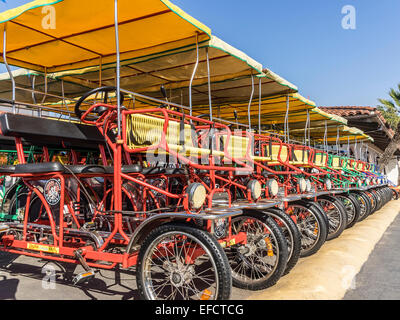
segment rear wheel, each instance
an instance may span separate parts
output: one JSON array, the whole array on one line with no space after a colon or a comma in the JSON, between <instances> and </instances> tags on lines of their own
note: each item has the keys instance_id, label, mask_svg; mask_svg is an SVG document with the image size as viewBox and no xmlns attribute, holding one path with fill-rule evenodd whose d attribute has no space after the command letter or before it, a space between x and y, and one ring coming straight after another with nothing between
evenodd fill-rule
<instances>
[{"instance_id":1,"label":"rear wheel","mask_svg":"<svg viewBox=\"0 0 400 320\"><path fill-rule=\"evenodd\" d=\"M354 196L350 194L345 194L347 195L338 195L336 196L342 203L346 211L347 215L347 223L346 228L349 228L353 226L357 222L361 211L359 202L357 200Z\"/></svg>"},{"instance_id":2,"label":"rear wheel","mask_svg":"<svg viewBox=\"0 0 400 320\"><path fill-rule=\"evenodd\" d=\"M392 200L398 200L399 196L399 192L396 190L395 189L391 189L392 196Z\"/></svg>"},{"instance_id":3,"label":"rear wheel","mask_svg":"<svg viewBox=\"0 0 400 320\"><path fill-rule=\"evenodd\" d=\"M179 224L167 224L158 227L151 231L142 244L138 256L137 271L137 286L141 298L148 300L224 300L229 299L231 288L231 273L226 255L216 239L206 232L190 226Z\"/></svg>"},{"instance_id":4,"label":"rear wheel","mask_svg":"<svg viewBox=\"0 0 400 320\"><path fill-rule=\"evenodd\" d=\"M363 194L365 194L368 198L371 205L371 209L369 215L373 214L376 211L377 207L377 200L375 196L375 195L368 191L364 191Z\"/></svg>"},{"instance_id":5,"label":"rear wheel","mask_svg":"<svg viewBox=\"0 0 400 320\"><path fill-rule=\"evenodd\" d=\"M340 200L337 199L330 196L322 196L317 199L317 201L324 211L328 218L329 226L327 240L330 240L338 237L345 229L347 225L347 215L344 207Z\"/></svg>"},{"instance_id":6,"label":"rear wheel","mask_svg":"<svg viewBox=\"0 0 400 320\"><path fill-rule=\"evenodd\" d=\"M322 246L326 240L328 230L323 214L314 206L312 202L302 201L290 202L287 209L287 212L294 220L301 234L301 250L300 257L304 257L309 256L317 252Z\"/></svg>"},{"instance_id":7,"label":"rear wheel","mask_svg":"<svg viewBox=\"0 0 400 320\"><path fill-rule=\"evenodd\" d=\"M277 208L271 208L265 211L267 214L274 218L284 235L287 243L288 249L288 259L284 275L288 274L293 268L297 263L300 257L301 247L301 236L300 232L292 218L283 211Z\"/></svg>"},{"instance_id":8,"label":"rear wheel","mask_svg":"<svg viewBox=\"0 0 400 320\"><path fill-rule=\"evenodd\" d=\"M284 273L286 267L288 256L288 247L284 236L281 230L274 220L264 213L259 212L255 213L251 212L246 212L245 214L232 218L232 233L236 234L240 232L245 232L247 236L247 243L244 245L238 245L227 247L225 251L227 255L232 271L232 281L234 286L239 288L251 290L260 290L270 287L276 283Z\"/></svg>"},{"instance_id":9,"label":"rear wheel","mask_svg":"<svg viewBox=\"0 0 400 320\"><path fill-rule=\"evenodd\" d=\"M382 196L378 190L372 189L370 191L375 197L377 204L375 212L376 211L377 211L381 209L383 205L384 205Z\"/></svg>"},{"instance_id":10,"label":"rear wheel","mask_svg":"<svg viewBox=\"0 0 400 320\"><path fill-rule=\"evenodd\" d=\"M356 192L358 193L352 193L359 203L360 205L360 212L359 217L357 222L359 222L363 220L370 214L371 210L371 205L370 200L368 196L361 192L360 193Z\"/></svg>"}]
</instances>

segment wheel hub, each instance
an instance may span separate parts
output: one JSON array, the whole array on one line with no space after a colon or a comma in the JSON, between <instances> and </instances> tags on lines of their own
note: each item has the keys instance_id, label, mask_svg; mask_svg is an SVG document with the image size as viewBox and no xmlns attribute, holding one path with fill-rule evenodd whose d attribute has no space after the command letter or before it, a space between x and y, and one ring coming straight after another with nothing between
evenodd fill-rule
<instances>
[{"instance_id":1,"label":"wheel hub","mask_svg":"<svg viewBox=\"0 0 400 320\"><path fill-rule=\"evenodd\" d=\"M252 243L249 243L242 246L238 249L239 253L246 257L247 257L254 254L257 248L256 244Z\"/></svg>"},{"instance_id":2,"label":"wheel hub","mask_svg":"<svg viewBox=\"0 0 400 320\"><path fill-rule=\"evenodd\" d=\"M181 275L177 272L172 272L170 277L171 281L172 284L177 287L177 286L181 286L183 283L183 279Z\"/></svg>"},{"instance_id":3,"label":"wheel hub","mask_svg":"<svg viewBox=\"0 0 400 320\"><path fill-rule=\"evenodd\" d=\"M188 266L183 269L178 269L178 268L176 265L172 272L171 270L170 277L170 281L174 287L181 287L182 285L187 284L193 279L194 271L194 270L193 266Z\"/></svg>"}]
</instances>

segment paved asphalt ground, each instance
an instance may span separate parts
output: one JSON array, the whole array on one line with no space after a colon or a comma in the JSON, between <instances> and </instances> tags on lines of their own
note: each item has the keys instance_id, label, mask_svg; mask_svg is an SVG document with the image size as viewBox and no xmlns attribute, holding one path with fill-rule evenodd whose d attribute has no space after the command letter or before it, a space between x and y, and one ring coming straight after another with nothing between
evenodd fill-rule
<instances>
[{"instance_id":1,"label":"paved asphalt ground","mask_svg":"<svg viewBox=\"0 0 400 320\"><path fill-rule=\"evenodd\" d=\"M96 299L121 300L130 299L137 299L137 293L135 289L135 280L134 273L123 270L115 272L102 270L97 273L95 278L88 284L77 287L73 286L71 280L73 274L82 271L82 267L68 264L57 264L53 262L47 262L39 259L4 253L0 253L0 299L38 299L42 300L49 299L56 300L73 299L77 300ZM350 289L343 299L400 299L400 257L399 253L400 235L400 214L389 227L379 242L355 279L355 289ZM232 299L244 299L252 294L248 291L233 289ZM55 286L51 286L48 281L43 281L46 268L50 270L49 275L55 279Z\"/></svg>"},{"instance_id":2,"label":"paved asphalt ground","mask_svg":"<svg viewBox=\"0 0 400 320\"><path fill-rule=\"evenodd\" d=\"M344 298L346 300L362 300L366 299L379 300L400 300L400 294L400 215L398 215L375 247L369 258L355 278L353 289L348 290Z\"/></svg>"}]
</instances>

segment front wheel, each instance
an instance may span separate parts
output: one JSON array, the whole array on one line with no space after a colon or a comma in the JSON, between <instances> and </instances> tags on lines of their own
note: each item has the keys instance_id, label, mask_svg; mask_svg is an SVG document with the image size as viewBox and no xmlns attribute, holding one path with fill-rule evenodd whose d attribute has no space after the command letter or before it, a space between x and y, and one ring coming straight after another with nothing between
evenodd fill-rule
<instances>
[{"instance_id":1,"label":"front wheel","mask_svg":"<svg viewBox=\"0 0 400 320\"><path fill-rule=\"evenodd\" d=\"M269 208L264 212L273 217L276 222L282 231L286 240L288 248L288 259L284 275L288 274L294 267L297 263L300 257L301 249L301 235L298 229L296 224L290 216L286 214L283 210L276 208Z\"/></svg>"},{"instance_id":2,"label":"front wheel","mask_svg":"<svg viewBox=\"0 0 400 320\"><path fill-rule=\"evenodd\" d=\"M242 289L253 290L260 290L270 287L276 283L284 273L288 258L288 249L286 240L280 228L272 218L261 212L246 212L245 214L232 218L232 233L237 234L241 232L245 232L247 236L247 240L246 244L240 244L228 247L226 252L232 271L232 280L234 286Z\"/></svg>"},{"instance_id":3,"label":"front wheel","mask_svg":"<svg viewBox=\"0 0 400 320\"><path fill-rule=\"evenodd\" d=\"M137 285L139 293L142 299L151 300L226 300L230 297L232 282L231 273L228 260L222 248L215 238L205 231L187 225L173 223L160 226L151 231L142 244L138 255L137 272Z\"/></svg>"},{"instance_id":4,"label":"front wheel","mask_svg":"<svg viewBox=\"0 0 400 320\"><path fill-rule=\"evenodd\" d=\"M361 210L360 204L357 200L355 196L352 194L348 194L344 195L337 195L336 197L341 200L346 210L347 216L347 224L346 228L350 228L355 225L359 218Z\"/></svg>"},{"instance_id":5,"label":"front wheel","mask_svg":"<svg viewBox=\"0 0 400 320\"><path fill-rule=\"evenodd\" d=\"M300 257L310 256L318 251L326 241L328 230L326 221L324 215L319 210L315 204L311 202L300 200L302 201L290 202L286 210L289 215L290 215L295 222L301 234L301 248Z\"/></svg>"},{"instance_id":6,"label":"front wheel","mask_svg":"<svg viewBox=\"0 0 400 320\"><path fill-rule=\"evenodd\" d=\"M347 214L343 205L341 201L333 197L329 196L323 196L318 198L317 197L317 201L324 211L328 218L329 224L328 235L327 240L331 240L338 237L345 229L347 225L348 217L347 219Z\"/></svg>"}]
</instances>

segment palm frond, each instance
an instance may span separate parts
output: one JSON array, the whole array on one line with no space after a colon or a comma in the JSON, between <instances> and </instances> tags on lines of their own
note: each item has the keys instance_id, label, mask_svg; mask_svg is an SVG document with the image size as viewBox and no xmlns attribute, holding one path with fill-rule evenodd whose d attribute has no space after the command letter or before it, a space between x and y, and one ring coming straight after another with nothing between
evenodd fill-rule
<instances>
[{"instance_id":1,"label":"palm frond","mask_svg":"<svg viewBox=\"0 0 400 320\"><path fill-rule=\"evenodd\" d=\"M393 100L396 105L400 108L400 91L397 91L393 89L391 89L389 93L389 94Z\"/></svg>"}]
</instances>

